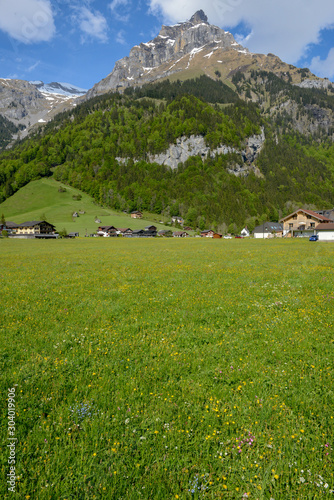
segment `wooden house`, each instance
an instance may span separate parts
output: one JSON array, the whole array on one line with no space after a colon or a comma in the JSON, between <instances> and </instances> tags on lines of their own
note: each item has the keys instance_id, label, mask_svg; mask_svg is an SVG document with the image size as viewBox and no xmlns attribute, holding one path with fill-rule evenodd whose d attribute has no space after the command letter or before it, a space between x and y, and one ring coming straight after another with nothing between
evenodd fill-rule
<instances>
[{"instance_id":1,"label":"wooden house","mask_svg":"<svg viewBox=\"0 0 334 500\"><path fill-rule=\"evenodd\" d=\"M98 236L107 237L116 237L117 235L117 229L113 226L99 226L97 233Z\"/></svg>"},{"instance_id":2,"label":"wooden house","mask_svg":"<svg viewBox=\"0 0 334 500\"><path fill-rule=\"evenodd\" d=\"M134 211L132 212L131 213L131 218L137 219L139 218L140 220L143 216L142 212L138 211Z\"/></svg>"},{"instance_id":3,"label":"wooden house","mask_svg":"<svg viewBox=\"0 0 334 500\"><path fill-rule=\"evenodd\" d=\"M54 234L55 232L55 226L45 221L28 221L21 224L17 225L16 230L16 234L19 235L29 235L50 234Z\"/></svg>"},{"instance_id":4,"label":"wooden house","mask_svg":"<svg viewBox=\"0 0 334 500\"><path fill-rule=\"evenodd\" d=\"M129 237L131 236L133 231L129 228L118 228L117 230L117 234L124 237Z\"/></svg>"},{"instance_id":5,"label":"wooden house","mask_svg":"<svg viewBox=\"0 0 334 500\"><path fill-rule=\"evenodd\" d=\"M203 230L205 231L201 231L200 236L202 237L213 238L217 239L218 238L222 238L222 235L212 230Z\"/></svg>"},{"instance_id":6,"label":"wooden house","mask_svg":"<svg viewBox=\"0 0 334 500\"><path fill-rule=\"evenodd\" d=\"M173 237L177 237L180 238L189 237L189 234L187 232L183 231L178 231L173 233Z\"/></svg>"},{"instance_id":7,"label":"wooden house","mask_svg":"<svg viewBox=\"0 0 334 500\"><path fill-rule=\"evenodd\" d=\"M299 209L294 212L283 218L279 221L283 224L283 237L308 237L315 234L316 226L320 224L330 223L334 222L332 220L321 214L310 210Z\"/></svg>"}]
</instances>

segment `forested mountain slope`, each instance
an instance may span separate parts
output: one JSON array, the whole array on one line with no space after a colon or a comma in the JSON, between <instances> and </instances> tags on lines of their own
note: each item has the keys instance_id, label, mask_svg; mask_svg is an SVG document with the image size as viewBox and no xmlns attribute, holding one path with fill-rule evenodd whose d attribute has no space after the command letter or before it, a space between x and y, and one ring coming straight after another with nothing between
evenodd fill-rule
<instances>
[{"instance_id":1,"label":"forested mountain slope","mask_svg":"<svg viewBox=\"0 0 334 500\"><path fill-rule=\"evenodd\" d=\"M0 156L0 196L2 201L31 180L44 176L51 176L88 193L99 203L115 209L126 210L140 209L173 215L181 214L190 226L202 228L210 225L224 231L231 225L238 228L245 224L251 227L265 218L274 219L287 212L297 203L316 208L332 207L334 203L333 170L333 146L323 141L320 150L312 137L298 134L288 123L280 132L274 125L273 120L263 114L259 105L242 100L221 82L205 81L206 76L183 84L153 84L125 95L113 93L94 98L57 117L34 135ZM199 156L192 156L175 170L149 161L150 155L162 152L179 137L201 136L211 151L221 145L229 146L227 154ZM244 176L237 177L230 173L236 165L251 163L240 153L249 137L259 134L263 130L266 139L261 151L254 161L261 175L257 175L250 168ZM218 104L213 105L206 102L212 95ZM211 95L207 95L207 87L212 89Z\"/></svg>"}]
</instances>

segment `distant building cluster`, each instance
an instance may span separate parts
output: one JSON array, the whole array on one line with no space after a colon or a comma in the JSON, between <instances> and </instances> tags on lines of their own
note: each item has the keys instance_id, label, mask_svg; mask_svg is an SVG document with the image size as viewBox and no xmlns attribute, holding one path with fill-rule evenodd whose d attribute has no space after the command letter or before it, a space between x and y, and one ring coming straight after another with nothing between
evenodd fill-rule
<instances>
[{"instance_id":1,"label":"distant building cluster","mask_svg":"<svg viewBox=\"0 0 334 500\"><path fill-rule=\"evenodd\" d=\"M55 239L59 236L56 232L55 226L46 221L29 221L18 224L9 221L2 224L0 224L0 232L7 231L9 237L20 239Z\"/></svg>"},{"instance_id":2,"label":"distant building cluster","mask_svg":"<svg viewBox=\"0 0 334 500\"><path fill-rule=\"evenodd\" d=\"M236 238L246 238L251 235L257 239L307 237L316 237L317 240L328 241L334 241L334 210L313 211L304 209L299 209L283 218L278 222L265 222L255 227L251 234L247 226L243 228L240 234L234 236ZM142 229L133 230L129 227L125 228L117 228L111 225L107 226L99 225L97 232L89 236L104 237L150 238L157 237L168 237L185 238L190 236L188 231L192 231L192 228L185 226L182 217L174 216L171 222L178 225L182 228L174 232L170 229L158 231L157 227L153 225L146 226ZM0 232L7 231L8 236L12 238L23 239L54 239L60 237L57 232L55 226L44 220L42 221L30 221L19 224L12 222L6 222L0 223ZM211 229L201 230L199 236L204 238L221 239L223 235ZM139 211L135 211L131 213L131 218L143 218L143 214ZM74 238L79 236L79 232L72 232L61 236L68 238ZM230 234L224 236L225 239L232 238Z\"/></svg>"}]
</instances>

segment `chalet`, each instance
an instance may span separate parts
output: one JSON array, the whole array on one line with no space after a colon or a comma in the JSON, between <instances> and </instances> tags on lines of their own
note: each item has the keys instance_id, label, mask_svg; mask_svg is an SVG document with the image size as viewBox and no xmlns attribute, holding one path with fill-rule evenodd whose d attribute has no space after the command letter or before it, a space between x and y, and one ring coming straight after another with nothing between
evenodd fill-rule
<instances>
[{"instance_id":1,"label":"chalet","mask_svg":"<svg viewBox=\"0 0 334 500\"><path fill-rule=\"evenodd\" d=\"M146 226L145 229L145 231L157 231L157 227L153 225L149 225L151 226Z\"/></svg>"},{"instance_id":2,"label":"chalet","mask_svg":"<svg viewBox=\"0 0 334 500\"><path fill-rule=\"evenodd\" d=\"M116 237L117 235L117 229L113 226L99 226L98 230L96 234L101 237Z\"/></svg>"},{"instance_id":3,"label":"chalet","mask_svg":"<svg viewBox=\"0 0 334 500\"><path fill-rule=\"evenodd\" d=\"M17 224L15 228L15 234L11 234L10 237L21 238L26 238L24 239L31 238L58 238L58 234L56 234L56 230L55 226L44 220L40 221L32 221L24 222L21 224Z\"/></svg>"},{"instance_id":4,"label":"chalet","mask_svg":"<svg viewBox=\"0 0 334 500\"><path fill-rule=\"evenodd\" d=\"M113 226L99 226L97 233L98 236L107 237L116 237L117 235L117 229Z\"/></svg>"},{"instance_id":5,"label":"chalet","mask_svg":"<svg viewBox=\"0 0 334 500\"><path fill-rule=\"evenodd\" d=\"M142 212L138 211L135 211L131 212L131 218L137 218L141 219L143 216Z\"/></svg>"},{"instance_id":6,"label":"chalet","mask_svg":"<svg viewBox=\"0 0 334 500\"><path fill-rule=\"evenodd\" d=\"M133 231L129 228L120 228L118 229L117 230L117 234L123 237L131 237Z\"/></svg>"},{"instance_id":7,"label":"chalet","mask_svg":"<svg viewBox=\"0 0 334 500\"><path fill-rule=\"evenodd\" d=\"M329 222L331 223L321 223L316 226L316 234L318 235L319 241L334 241L334 222Z\"/></svg>"},{"instance_id":8,"label":"chalet","mask_svg":"<svg viewBox=\"0 0 334 500\"><path fill-rule=\"evenodd\" d=\"M205 231L201 231L200 235L201 237L214 238L222 238L222 235L212 230L203 230Z\"/></svg>"},{"instance_id":9,"label":"chalet","mask_svg":"<svg viewBox=\"0 0 334 500\"><path fill-rule=\"evenodd\" d=\"M329 223L333 222L332 220L319 213L309 210L299 209L294 212L283 218L279 221L283 224L283 237L308 237L315 234L315 230L316 226L320 224Z\"/></svg>"},{"instance_id":10,"label":"chalet","mask_svg":"<svg viewBox=\"0 0 334 500\"><path fill-rule=\"evenodd\" d=\"M283 226L281 223L275 222L264 222L264 223L254 228L253 232L252 233L255 239L256 238L262 238L266 239L267 238L282 237L283 235Z\"/></svg>"},{"instance_id":11,"label":"chalet","mask_svg":"<svg viewBox=\"0 0 334 500\"><path fill-rule=\"evenodd\" d=\"M189 235L187 232L183 231L178 231L173 233L173 237L180 237L178 238L183 237L181 238L186 237L190 236Z\"/></svg>"}]
</instances>

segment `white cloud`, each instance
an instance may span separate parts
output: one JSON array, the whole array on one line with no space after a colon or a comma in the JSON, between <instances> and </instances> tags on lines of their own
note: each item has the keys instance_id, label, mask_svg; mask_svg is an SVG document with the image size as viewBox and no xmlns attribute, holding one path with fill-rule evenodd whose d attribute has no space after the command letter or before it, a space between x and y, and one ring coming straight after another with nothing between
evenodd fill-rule
<instances>
[{"instance_id":1,"label":"white cloud","mask_svg":"<svg viewBox=\"0 0 334 500\"><path fill-rule=\"evenodd\" d=\"M47 41L51 40L55 33L55 28L52 9L49 0L7 0L1 2L0 29L9 35L14 39L27 44Z\"/></svg>"},{"instance_id":2,"label":"white cloud","mask_svg":"<svg viewBox=\"0 0 334 500\"><path fill-rule=\"evenodd\" d=\"M90 37L95 38L102 42L107 42L108 38L107 34L108 28L107 22L105 18L101 13L97 11L94 13L86 7L82 7L78 9L78 20L80 28L84 34L82 41L86 40L87 36Z\"/></svg>"},{"instance_id":3,"label":"white cloud","mask_svg":"<svg viewBox=\"0 0 334 500\"><path fill-rule=\"evenodd\" d=\"M334 77L334 48L331 48L326 59L322 60L319 56L313 58L311 62L310 67L311 71L320 76L324 77L328 77L329 79L333 79Z\"/></svg>"},{"instance_id":4,"label":"white cloud","mask_svg":"<svg viewBox=\"0 0 334 500\"><path fill-rule=\"evenodd\" d=\"M130 1L128 0L113 0L108 6L110 9L115 19L124 23L128 22L130 16L129 9L125 8L130 6ZM121 15L118 11L119 6L122 10L123 11Z\"/></svg>"},{"instance_id":5,"label":"white cloud","mask_svg":"<svg viewBox=\"0 0 334 500\"><path fill-rule=\"evenodd\" d=\"M124 36L125 35L125 31L123 30L121 30L117 33L116 38L116 42L123 45L127 45L125 44L127 43Z\"/></svg>"},{"instance_id":6,"label":"white cloud","mask_svg":"<svg viewBox=\"0 0 334 500\"><path fill-rule=\"evenodd\" d=\"M179 22L190 18L196 10L204 9L211 23L224 28L229 26L233 28L242 23L249 27L249 31L252 35L247 42L247 46L252 52L265 53L271 52L277 55L287 62L295 63L306 53L308 45L318 43L320 30L334 24L334 4L333 0L249 0L208 0L203 8L203 0L185 0L181 2L177 0L150 0L151 11L157 15L163 15L165 22Z\"/></svg>"},{"instance_id":7,"label":"white cloud","mask_svg":"<svg viewBox=\"0 0 334 500\"><path fill-rule=\"evenodd\" d=\"M28 72L28 73L33 71L34 70L40 65L40 61L38 61L32 65L29 67L28 67L26 71Z\"/></svg>"}]
</instances>

